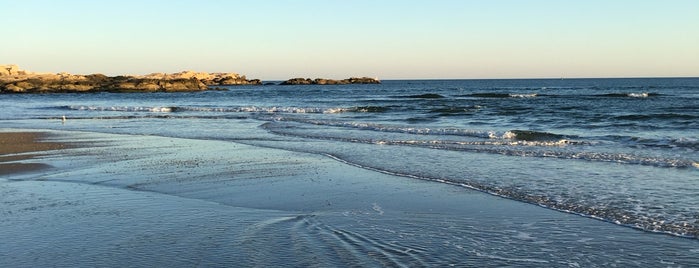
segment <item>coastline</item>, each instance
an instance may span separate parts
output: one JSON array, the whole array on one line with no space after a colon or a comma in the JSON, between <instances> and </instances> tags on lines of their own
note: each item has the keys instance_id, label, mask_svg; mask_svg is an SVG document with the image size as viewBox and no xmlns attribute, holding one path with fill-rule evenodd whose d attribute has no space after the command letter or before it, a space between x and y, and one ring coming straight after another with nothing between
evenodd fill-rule
<instances>
[{"instance_id":1,"label":"coastline","mask_svg":"<svg viewBox=\"0 0 699 268\"><path fill-rule=\"evenodd\" d=\"M93 74L85 75L81 74L59 73L55 74L47 73L39 73L22 70L16 65L0 65L0 94L5 93L80 93L113 92L186 92L216 90L222 90L219 86L264 85L260 79L249 79L244 75L233 73L225 73L217 72L213 73L189 71L169 74L163 73L154 73L146 75L130 75L108 76L101 74ZM317 78L315 80L300 78L293 78L283 82L279 85L311 85L368 84L381 84L379 78L357 77L352 77L341 80Z\"/></svg>"},{"instance_id":2,"label":"coastline","mask_svg":"<svg viewBox=\"0 0 699 268\"><path fill-rule=\"evenodd\" d=\"M55 144L78 140L102 142L105 146L82 146L66 154L54 155L42 160L57 169L22 177L22 181L0 182L0 201L5 205L0 212L0 236L14 242L0 244L0 266L13 265L25 266L68 265L101 266L105 265L154 266L290 265L295 266L397 265L440 266L454 265L579 266L613 264L660 265L669 261L681 266L697 264L693 257L699 250L696 240L649 233L498 197L456 186L387 175L344 164L324 156L264 148L220 141L80 132L45 131L43 135L56 134ZM33 135L19 135L34 145Z\"/></svg>"}]
</instances>

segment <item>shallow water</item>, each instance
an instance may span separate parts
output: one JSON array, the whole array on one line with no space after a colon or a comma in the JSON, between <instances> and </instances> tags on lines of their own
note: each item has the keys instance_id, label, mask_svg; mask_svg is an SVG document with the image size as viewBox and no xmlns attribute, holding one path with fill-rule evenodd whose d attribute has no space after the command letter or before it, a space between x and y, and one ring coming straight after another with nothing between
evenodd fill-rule
<instances>
[{"instance_id":1,"label":"shallow water","mask_svg":"<svg viewBox=\"0 0 699 268\"><path fill-rule=\"evenodd\" d=\"M0 121L6 127L66 129L87 131L235 141L262 146L331 155L349 163L376 170L435 181L446 181L517 200L533 203L646 230L696 238L699 234L699 197L694 194L699 188L699 80L695 78L672 79L619 79L387 81L379 85L230 87L230 91L218 91L193 93L0 95L4 108ZM63 114L69 119L65 124L58 124Z\"/></svg>"},{"instance_id":2,"label":"shallow water","mask_svg":"<svg viewBox=\"0 0 699 268\"><path fill-rule=\"evenodd\" d=\"M586 266L695 266L699 243L695 240L645 232L501 198L453 185L390 175L350 165L325 156L254 147L225 141L71 132L54 136L53 140L89 142L99 146L66 150L34 160L52 164L54 168L40 173L24 174L0 182L0 237L11 243L0 243L0 266L82 266L86 267L125 265L133 267L171 266L401 266Z\"/></svg>"}]
</instances>

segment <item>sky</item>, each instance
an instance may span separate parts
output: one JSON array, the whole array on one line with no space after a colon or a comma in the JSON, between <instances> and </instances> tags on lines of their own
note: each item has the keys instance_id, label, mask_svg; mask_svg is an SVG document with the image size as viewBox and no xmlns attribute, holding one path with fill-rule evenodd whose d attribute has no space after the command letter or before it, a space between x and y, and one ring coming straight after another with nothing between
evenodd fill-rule
<instances>
[{"instance_id":1,"label":"sky","mask_svg":"<svg viewBox=\"0 0 699 268\"><path fill-rule=\"evenodd\" d=\"M353 76L377 77L383 79L439 79L605 77L699 77L699 1L695 0L478 0L422 0L249 0L100 0L0 0L0 64L18 64L22 69L40 72L101 73L109 75L140 74L189 70L209 72L235 72L265 80L280 80L296 77L346 78Z\"/></svg>"}]
</instances>

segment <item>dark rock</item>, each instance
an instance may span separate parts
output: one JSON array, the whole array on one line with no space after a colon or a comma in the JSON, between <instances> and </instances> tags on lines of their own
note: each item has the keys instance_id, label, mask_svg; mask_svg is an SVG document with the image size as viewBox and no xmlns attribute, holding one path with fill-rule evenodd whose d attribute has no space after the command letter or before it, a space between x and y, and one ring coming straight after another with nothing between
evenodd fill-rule
<instances>
[{"instance_id":1,"label":"dark rock","mask_svg":"<svg viewBox=\"0 0 699 268\"><path fill-rule=\"evenodd\" d=\"M358 78L354 77L348 79L350 84L379 84L381 83L379 79L375 78L364 77Z\"/></svg>"},{"instance_id":2,"label":"dark rock","mask_svg":"<svg viewBox=\"0 0 699 268\"><path fill-rule=\"evenodd\" d=\"M309 85L313 83L313 81L309 78L294 78L290 79L281 83L280 85Z\"/></svg>"},{"instance_id":3,"label":"dark rock","mask_svg":"<svg viewBox=\"0 0 699 268\"><path fill-rule=\"evenodd\" d=\"M283 82L279 85L332 85L355 84L381 84L380 80L373 78L363 77L359 78L354 77L346 79L341 80L337 80L318 78L312 80L309 78L293 78Z\"/></svg>"}]
</instances>

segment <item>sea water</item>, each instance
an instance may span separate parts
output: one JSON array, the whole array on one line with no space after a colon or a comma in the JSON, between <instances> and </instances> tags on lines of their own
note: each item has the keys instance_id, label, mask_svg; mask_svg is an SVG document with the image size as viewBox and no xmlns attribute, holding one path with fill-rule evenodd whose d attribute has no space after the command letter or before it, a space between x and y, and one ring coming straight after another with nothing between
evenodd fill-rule
<instances>
[{"instance_id":1,"label":"sea water","mask_svg":"<svg viewBox=\"0 0 699 268\"><path fill-rule=\"evenodd\" d=\"M28 181L4 181L0 186L2 208L0 237L13 241L0 248L4 265L117 265L116 260L133 258L128 263L137 266L198 264L202 265L335 266L357 265L412 266L481 265L552 266L694 266L699 245L699 78L665 79L446 80L385 81L378 85L286 86L275 85L227 87L225 91L166 93L0 94L0 128L69 130L77 140L92 140L90 133L128 134L108 137L120 146L116 149L98 144L73 157L51 159L58 169ZM359 209L356 201L331 203L330 198L365 197ZM381 180L376 174L399 176L406 180ZM20 174L12 179L31 178ZM483 193L504 198L488 198Z\"/></svg>"},{"instance_id":2,"label":"sea water","mask_svg":"<svg viewBox=\"0 0 699 268\"><path fill-rule=\"evenodd\" d=\"M73 130L228 141L253 145L319 154L357 167L416 179L460 186L519 201L643 230L691 238L699 238L699 84L698 78L659 78L651 79L431 80L386 81L378 85L285 86L276 85L227 87L225 91L214 91L183 93L125 93L0 95L2 106L0 121L1 127Z\"/></svg>"}]
</instances>

